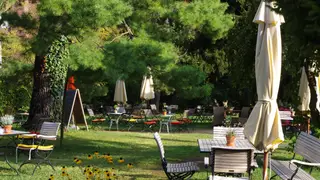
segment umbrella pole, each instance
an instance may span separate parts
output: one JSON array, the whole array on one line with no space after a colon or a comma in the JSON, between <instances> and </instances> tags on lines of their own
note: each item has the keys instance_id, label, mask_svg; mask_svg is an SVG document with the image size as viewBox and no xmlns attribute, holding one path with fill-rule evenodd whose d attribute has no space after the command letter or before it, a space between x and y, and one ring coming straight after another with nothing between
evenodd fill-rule
<instances>
[{"instance_id":1,"label":"umbrella pole","mask_svg":"<svg viewBox=\"0 0 320 180\"><path fill-rule=\"evenodd\" d=\"M263 180L267 180L268 179L267 175L268 161L268 152L264 152L263 167Z\"/></svg>"}]
</instances>

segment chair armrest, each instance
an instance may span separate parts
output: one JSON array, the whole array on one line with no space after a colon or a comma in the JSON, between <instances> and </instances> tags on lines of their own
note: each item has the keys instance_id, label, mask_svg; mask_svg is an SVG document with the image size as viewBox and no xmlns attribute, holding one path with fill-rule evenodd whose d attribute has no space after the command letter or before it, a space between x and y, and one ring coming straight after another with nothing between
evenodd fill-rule
<instances>
[{"instance_id":1,"label":"chair armrest","mask_svg":"<svg viewBox=\"0 0 320 180\"><path fill-rule=\"evenodd\" d=\"M39 139L46 140L56 140L56 136L51 136L41 135L37 135L38 140Z\"/></svg>"},{"instance_id":2,"label":"chair armrest","mask_svg":"<svg viewBox=\"0 0 320 180\"><path fill-rule=\"evenodd\" d=\"M290 163L291 165L293 163L294 164L308 166L320 167L320 163L312 163L296 160L291 160Z\"/></svg>"}]
</instances>

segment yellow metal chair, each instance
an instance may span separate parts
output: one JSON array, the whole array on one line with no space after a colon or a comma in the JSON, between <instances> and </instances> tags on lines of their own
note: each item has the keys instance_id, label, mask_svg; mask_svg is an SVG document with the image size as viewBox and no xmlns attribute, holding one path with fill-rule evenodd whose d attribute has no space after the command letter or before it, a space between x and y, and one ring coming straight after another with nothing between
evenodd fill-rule
<instances>
[{"instance_id":1,"label":"yellow metal chair","mask_svg":"<svg viewBox=\"0 0 320 180\"><path fill-rule=\"evenodd\" d=\"M53 151L54 147L54 145L50 144L51 145L46 145L46 141L55 141L57 138L58 131L60 126L60 123L52 122L44 122L41 127L40 133L38 134L32 134L25 136L20 137L23 138L28 138L33 137L32 143L30 144L18 144L16 148L16 164L18 161L18 156L20 151L28 151L28 159L23 162L20 166L18 170L18 171L26 164L35 163L36 165L33 171L32 175L33 175L35 171L41 164L45 163L51 166L53 170L55 170L52 164L49 159L49 157Z\"/></svg>"}]
</instances>

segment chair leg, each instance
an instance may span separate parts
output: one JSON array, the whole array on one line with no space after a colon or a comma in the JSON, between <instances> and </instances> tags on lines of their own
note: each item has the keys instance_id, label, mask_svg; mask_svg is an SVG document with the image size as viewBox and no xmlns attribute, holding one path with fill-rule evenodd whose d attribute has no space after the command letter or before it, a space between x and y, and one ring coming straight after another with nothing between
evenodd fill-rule
<instances>
[{"instance_id":1,"label":"chair leg","mask_svg":"<svg viewBox=\"0 0 320 180\"><path fill-rule=\"evenodd\" d=\"M159 134L160 133L161 133L162 126L163 126L162 122L160 122Z\"/></svg>"},{"instance_id":2,"label":"chair leg","mask_svg":"<svg viewBox=\"0 0 320 180\"><path fill-rule=\"evenodd\" d=\"M9 162L6 155L5 156L5 160L9 167L14 170L17 174L18 175L19 175L19 171L18 173L17 169L14 168Z\"/></svg>"},{"instance_id":3,"label":"chair leg","mask_svg":"<svg viewBox=\"0 0 320 180\"><path fill-rule=\"evenodd\" d=\"M109 129L110 132L113 122L112 119L110 122Z\"/></svg>"},{"instance_id":4,"label":"chair leg","mask_svg":"<svg viewBox=\"0 0 320 180\"><path fill-rule=\"evenodd\" d=\"M167 128L167 133L171 133L169 131L169 123L166 124Z\"/></svg>"},{"instance_id":5,"label":"chair leg","mask_svg":"<svg viewBox=\"0 0 320 180\"><path fill-rule=\"evenodd\" d=\"M119 131L118 125L119 121L118 120L116 121L117 131Z\"/></svg>"}]
</instances>

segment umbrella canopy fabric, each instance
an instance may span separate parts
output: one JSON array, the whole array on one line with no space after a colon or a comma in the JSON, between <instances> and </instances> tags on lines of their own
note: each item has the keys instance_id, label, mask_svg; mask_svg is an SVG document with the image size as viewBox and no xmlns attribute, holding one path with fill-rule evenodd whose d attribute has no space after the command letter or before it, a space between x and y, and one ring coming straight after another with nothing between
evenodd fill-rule
<instances>
[{"instance_id":1,"label":"umbrella canopy fabric","mask_svg":"<svg viewBox=\"0 0 320 180\"><path fill-rule=\"evenodd\" d=\"M301 103L299 107L297 108L301 111L309 111L310 98L311 98L310 94L310 90L308 84L307 76L305 71L303 67L302 70L301 77L300 79L299 94L298 94L300 98Z\"/></svg>"},{"instance_id":2,"label":"umbrella canopy fabric","mask_svg":"<svg viewBox=\"0 0 320 180\"><path fill-rule=\"evenodd\" d=\"M155 97L154 89L153 84L153 80L151 75L148 79L146 75L145 77L144 75L141 88L140 98L143 99L147 100L154 99Z\"/></svg>"},{"instance_id":3,"label":"umbrella canopy fabric","mask_svg":"<svg viewBox=\"0 0 320 180\"><path fill-rule=\"evenodd\" d=\"M114 100L115 102L124 103L127 101L127 96L126 92L125 83L123 80L117 80L115 89Z\"/></svg>"},{"instance_id":4,"label":"umbrella canopy fabric","mask_svg":"<svg viewBox=\"0 0 320 180\"><path fill-rule=\"evenodd\" d=\"M282 51L280 26L284 21L283 17L270 9L270 3L263 1L261 1L259 8L253 21L254 22L259 24L258 29L256 49L255 64L256 85L257 87L258 101L249 117L244 130L245 135L249 140L257 149L266 151L277 148L280 143L284 141L284 137L281 124L277 102L277 97L280 83L281 69L281 55Z\"/></svg>"},{"instance_id":5,"label":"umbrella canopy fabric","mask_svg":"<svg viewBox=\"0 0 320 180\"><path fill-rule=\"evenodd\" d=\"M300 111L310 111L309 107L311 96L310 92L309 85L306 73L303 67L302 69L301 77L300 79L299 94L301 104L300 105L298 108ZM316 89L317 99L317 104L316 106L319 111L320 111L320 84L319 77L315 77L317 87L314 89ZM311 71L313 71L312 68Z\"/></svg>"}]
</instances>

